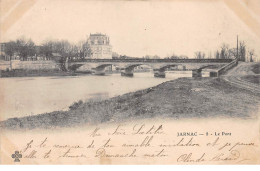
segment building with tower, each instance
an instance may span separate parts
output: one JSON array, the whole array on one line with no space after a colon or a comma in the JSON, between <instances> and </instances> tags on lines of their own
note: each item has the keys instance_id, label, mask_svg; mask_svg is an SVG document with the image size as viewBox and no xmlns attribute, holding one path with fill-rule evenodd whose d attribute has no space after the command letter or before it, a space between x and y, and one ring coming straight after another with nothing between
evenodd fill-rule
<instances>
[{"instance_id":1,"label":"building with tower","mask_svg":"<svg viewBox=\"0 0 260 171\"><path fill-rule=\"evenodd\" d=\"M89 57L95 59L112 59L112 46L110 45L110 41L109 36L99 33L95 33L97 34L90 34L90 35L87 41L91 52Z\"/></svg>"}]
</instances>

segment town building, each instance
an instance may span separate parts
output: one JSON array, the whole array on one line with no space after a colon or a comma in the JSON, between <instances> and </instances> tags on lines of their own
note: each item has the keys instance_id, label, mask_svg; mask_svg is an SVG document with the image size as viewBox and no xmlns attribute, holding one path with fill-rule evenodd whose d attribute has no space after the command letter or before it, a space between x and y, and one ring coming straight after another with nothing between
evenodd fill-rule
<instances>
[{"instance_id":1,"label":"town building","mask_svg":"<svg viewBox=\"0 0 260 171\"><path fill-rule=\"evenodd\" d=\"M6 57L5 53L6 43L0 43L0 60L5 60L5 55Z\"/></svg>"},{"instance_id":2,"label":"town building","mask_svg":"<svg viewBox=\"0 0 260 171\"><path fill-rule=\"evenodd\" d=\"M112 59L112 46L110 44L110 40L108 36L104 34L98 33L94 34L90 34L90 35L87 41L90 48L91 52L89 56L90 58L97 59Z\"/></svg>"}]
</instances>

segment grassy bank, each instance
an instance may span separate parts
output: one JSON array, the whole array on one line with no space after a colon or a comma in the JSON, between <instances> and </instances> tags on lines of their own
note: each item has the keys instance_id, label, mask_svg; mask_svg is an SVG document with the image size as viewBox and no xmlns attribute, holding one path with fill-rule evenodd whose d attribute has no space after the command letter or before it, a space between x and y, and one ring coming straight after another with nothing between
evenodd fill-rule
<instances>
[{"instance_id":1,"label":"grassy bank","mask_svg":"<svg viewBox=\"0 0 260 171\"><path fill-rule=\"evenodd\" d=\"M246 76L242 76L241 78L246 81L252 83L259 85L260 83L260 75L248 75Z\"/></svg>"},{"instance_id":2,"label":"grassy bank","mask_svg":"<svg viewBox=\"0 0 260 171\"><path fill-rule=\"evenodd\" d=\"M252 71L256 74L260 74L260 63L257 63L251 66Z\"/></svg>"},{"instance_id":3,"label":"grassy bank","mask_svg":"<svg viewBox=\"0 0 260 171\"><path fill-rule=\"evenodd\" d=\"M118 96L107 100L97 101L89 100L91 101L85 102L80 101L71 105L69 111L59 111L21 118L15 118L9 119L0 123L0 127L12 128L26 128L30 129L37 128L65 127L88 124L95 124L105 122L114 122L142 118L165 117L169 117L177 119L186 118L201 118L216 117L239 118L243 118L247 119L252 118L256 118L257 114L260 97L247 91L232 86L221 79L217 78L202 78L198 79L188 78L181 78L179 79L167 82L154 87L139 91Z\"/></svg>"},{"instance_id":4,"label":"grassy bank","mask_svg":"<svg viewBox=\"0 0 260 171\"><path fill-rule=\"evenodd\" d=\"M71 72L73 71L68 72L57 70L35 70L17 69L18 70L6 71L0 71L0 77L31 77L48 76L75 76L85 74L90 74L90 72L84 72L86 73L80 72Z\"/></svg>"},{"instance_id":5,"label":"grassy bank","mask_svg":"<svg viewBox=\"0 0 260 171\"><path fill-rule=\"evenodd\" d=\"M258 84L259 86L260 80L260 75L244 75L246 76L243 76L240 78L246 81L249 82L256 84ZM260 63L254 63L251 65L249 65L248 70L252 72L252 74L260 74Z\"/></svg>"}]
</instances>

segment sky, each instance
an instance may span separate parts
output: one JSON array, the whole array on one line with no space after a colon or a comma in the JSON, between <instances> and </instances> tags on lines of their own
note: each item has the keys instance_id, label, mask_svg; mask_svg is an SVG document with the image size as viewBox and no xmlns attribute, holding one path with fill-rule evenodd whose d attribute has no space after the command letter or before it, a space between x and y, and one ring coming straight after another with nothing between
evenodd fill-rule
<instances>
[{"instance_id":1,"label":"sky","mask_svg":"<svg viewBox=\"0 0 260 171\"><path fill-rule=\"evenodd\" d=\"M215 1L210 0L190 1L174 0L170 1L110 1L58 0L30 0L25 2L25 0L7 0L9 2L15 1L14 5L9 7L7 3L1 6L1 18L2 30L0 38L2 42L15 39L21 37L31 38L37 45L48 39L66 39L75 43L80 40L86 39L89 34L99 32L109 35L113 51L123 55L137 57L141 57L145 55L158 55L162 57L173 54L180 55L185 55L192 58L196 51L202 51L207 54L212 53L224 43L228 44L232 47L236 47L236 36L239 35L239 40L244 40L250 49L254 49L258 58L260 58L260 35L258 31L260 23L260 14L256 12L260 8L260 4L255 1L238 1L234 4L223 0Z\"/></svg>"}]
</instances>

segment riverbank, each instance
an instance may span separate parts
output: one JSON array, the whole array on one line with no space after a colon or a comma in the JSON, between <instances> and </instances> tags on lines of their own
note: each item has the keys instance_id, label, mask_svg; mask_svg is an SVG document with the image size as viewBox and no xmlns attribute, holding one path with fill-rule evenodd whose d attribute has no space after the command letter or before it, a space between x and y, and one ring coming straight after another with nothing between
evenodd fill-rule
<instances>
[{"instance_id":1,"label":"riverbank","mask_svg":"<svg viewBox=\"0 0 260 171\"><path fill-rule=\"evenodd\" d=\"M259 96L249 91L232 86L227 82L218 78L201 78L197 79L191 78L180 78L176 80L166 82L154 87L126 94L105 100L98 101L90 100L86 102L80 101L75 103L70 106L70 110L66 111L56 111L49 113L26 117L9 119L0 123L1 127L13 129L18 128L23 128L27 129L40 128L67 127L91 124L96 124L106 122L120 122L122 121L156 117L163 118L171 118L175 119L190 118L233 118L252 119L257 118L258 110L258 105L260 100Z\"/></svg>"},{"instance_id":2,"label":"riverbank","mask_svg":"<svg viewBox=\"0 0 260 171\"><path fill-rule=\"evenodd\" d=\"M90 74L94 73L91 71L85 70L87 71L69 71L51 70L30 70L22 69L18 69L16 70L6 71L0 70L0 78L17 77L40 77L57 76L77 76L89 74ZM106 74L117 74L121 72L116 70L114 71L106 71ZM150 70L135 70L136 73L144 73L151 72Z\"/></svg>"},{"instance_id":3,"label":"riverbank","mask_svg":"<svg viewBox=\"0 0 260 171\"><path fill-rule=\"evenodd\" d=\"M57 76L77 76L87 74L91 74L91 72L80 72L66 71L68 72L57 70L33 70L17 69L18 70L4 71L0 71L0 78L13 77L36 77Z\"/></svg>"}]
</instances>

